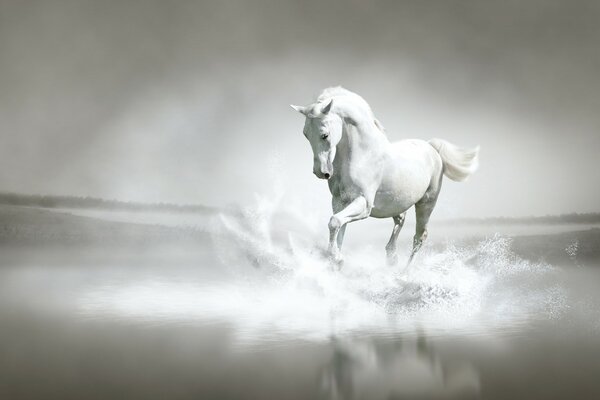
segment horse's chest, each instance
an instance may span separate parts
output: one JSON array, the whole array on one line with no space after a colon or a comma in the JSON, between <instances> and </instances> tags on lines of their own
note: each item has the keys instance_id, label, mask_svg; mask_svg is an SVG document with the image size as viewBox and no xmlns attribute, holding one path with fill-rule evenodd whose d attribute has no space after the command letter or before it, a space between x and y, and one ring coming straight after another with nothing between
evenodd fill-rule
<instances>
[{"instance_id":1,"label":"horse's chest","mask_svg":"<svg viewBox=\"0 0 600 400\"><path fill-rule=\"evenodd\" d=\"M333 178L328 181L329 185L330 191L335 201L344 204L348 204L360 195L364 195L364 189L361 185L357 184L346 176L339 176Z\"/></svg>"}]
</instances>

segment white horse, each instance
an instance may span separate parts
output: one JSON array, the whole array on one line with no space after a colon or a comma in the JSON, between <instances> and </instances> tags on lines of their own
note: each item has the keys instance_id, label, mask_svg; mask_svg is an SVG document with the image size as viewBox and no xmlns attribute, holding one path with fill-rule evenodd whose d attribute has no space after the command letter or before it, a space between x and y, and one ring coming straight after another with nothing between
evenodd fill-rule
<instances>
[{"instance_id":1,"label":"white horse","mask_svg":"<svg viewBox=\"0 0 600 400\"><path fill-rule=\"evenodd\" d=\"M394 227L390 239L386 246L387 257L390 264L397 264L397 239L405 219L406 211L414 204L417 220L412 252L408 261L410 263L427 236L427 225L440 191L443 174L454 181L463 181L477 169L479 148L463 149L441 139L427 141L411 139L390 143L367 102L357 94L340 87L324 89L313 104L306 106L291 106L306 117L303 133L309 141L314 155L313 173L319 178L327 179L332 198L333 215L329 222L329 254L336 263L342 262L341 250L346 224L369 217L394 219Z\"/></svg>"}]
</instances>

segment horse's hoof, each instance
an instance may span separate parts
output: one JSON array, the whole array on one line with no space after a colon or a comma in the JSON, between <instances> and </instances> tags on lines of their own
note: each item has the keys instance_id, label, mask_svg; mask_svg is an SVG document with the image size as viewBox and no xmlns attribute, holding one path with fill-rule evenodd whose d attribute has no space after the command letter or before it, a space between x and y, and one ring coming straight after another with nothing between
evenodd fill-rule
<instances>
[{"instance_id":1,"label":"horse's hoof","mask_svg":"<svg viewBox=\"0 0 600 400\"><path fill-rule=\"evenodd\" d=\"M343 266L344 261L342 256L330 256L330 258L329 260L331 265L334 269L341 270L341 269Z\"/></svg>"}]
</instances>

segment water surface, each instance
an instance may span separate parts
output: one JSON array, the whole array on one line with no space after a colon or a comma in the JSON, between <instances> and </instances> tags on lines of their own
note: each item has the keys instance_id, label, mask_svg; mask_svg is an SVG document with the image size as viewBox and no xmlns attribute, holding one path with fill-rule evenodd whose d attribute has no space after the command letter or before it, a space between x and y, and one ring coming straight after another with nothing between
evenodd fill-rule
<instances>
[{"instance_id":1,"label":"water surface","mask_svg":"<svg viewBox=\"0 0 600 400\"><path fill-rule=\"evenodd\" d=\"M210 235L190 247L150 246L139 252L96 245L76 249L34 246L7 249L2 255L0 274L0 397L4 398L133 398L288 399L491 398L594 398L600 396L600 323L600 263L555 265L516 256L506 235L485 235L467 244L443 240L426 248L411 268L386 266L380 241L364 239L365 246L346 245L346 261L342 270L333 269L322 255L318 228L308 225L291 233L262 212L215 217L204 225Z\"/></svg>"}]
</instances>

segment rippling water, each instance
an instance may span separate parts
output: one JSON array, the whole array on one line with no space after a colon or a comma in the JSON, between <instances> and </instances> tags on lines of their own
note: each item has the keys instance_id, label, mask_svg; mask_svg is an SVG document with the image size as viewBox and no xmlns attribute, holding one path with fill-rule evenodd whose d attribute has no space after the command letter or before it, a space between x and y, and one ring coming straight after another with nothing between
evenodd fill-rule
<instances>
[{"instance_id":1,"label":"rippling water","mask_svg":"<svg viewBox=\"0 0 600 400\"><path fill-rule=\"evenodd\" d=\"M600 265L568 267L524 260L513 254L508 237L490 235L470 244L449 243L425 248L411 268L386 266L381 243L368 240L368 234L357 232L344 251L347 259L341 271L333 268L323 256L321 232L311 220L293 221L293 232L281 220L273 221L272 207L262 206L207 220L205 227L212 238L194 250L164 251L150 248L141 253L72 252L55 253L22 249L30 256L4 260L0 275L0 373L0 393L3 398L246 398L258 399L521 398L592 398L600 394L597 376L600 371ZM365 245L355 245L362 233Z\"/></svg>"}]
</instances>

